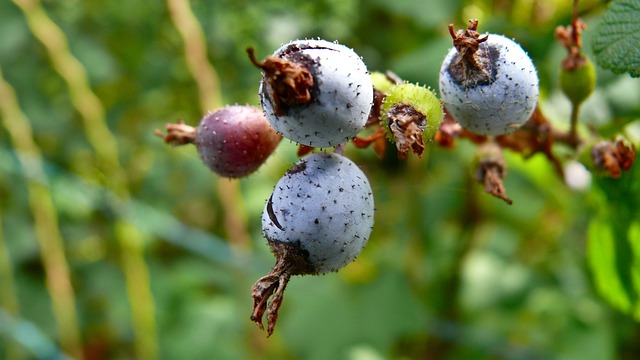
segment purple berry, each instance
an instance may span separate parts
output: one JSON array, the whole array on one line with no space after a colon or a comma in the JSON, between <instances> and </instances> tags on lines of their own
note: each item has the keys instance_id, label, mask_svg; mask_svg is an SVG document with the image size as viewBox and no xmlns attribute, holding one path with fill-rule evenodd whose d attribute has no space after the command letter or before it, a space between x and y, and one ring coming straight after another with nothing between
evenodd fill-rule
<instances>
[{"instance_id":1,"label":"purple berry","mask_svg":"<svg viewBox=\"0 0 640 360\"><path fill-rule=\"evenodd\" d=\"M222 108L214 112L210 112L203 117L197 129L195 143L199 154L206 165L214 172L225 177L235 178L247 176L259 168L279 144L281 138L269 124L262 111L256 107L235 105Z\"/></svg>"}]
</instances>

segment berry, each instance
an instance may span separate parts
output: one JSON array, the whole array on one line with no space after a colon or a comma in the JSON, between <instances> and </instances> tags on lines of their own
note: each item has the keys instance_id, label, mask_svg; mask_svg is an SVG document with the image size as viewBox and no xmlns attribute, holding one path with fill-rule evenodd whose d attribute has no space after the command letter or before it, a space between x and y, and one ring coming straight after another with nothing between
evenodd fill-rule
<instances>
[{"instance_id":1,"label":"berry","mask_svg":"<svg viewBox=\"0 0 640 360\"><path fill-rule=\"evenodd\" d=\"M301 144L316 147L329 147L336 146L349 140L363 128L369 115L373 99L373 84L362 59L351 49L342 45L322 40L297 40L283 46L260 63L256 60L252 49L247 50L254 64L264 71L259 92L261 104L272 126L285 137Z\"/></svg>"},{"instance_id":2,"label":"berry","mask_svg":"<svg viewBox=\"0 0 640 360\"><path fill-rule=\"evenodd\" d=\"M166 128L168 132L166 136L156 132L168 143L179 145L194 143L200 156L205 164L213 171L221 176L232 178L247 176L259 168L275 149L281 140L281 136L272 128L261 110L255 107L235 105L227 106L216 111L207 113L201 120L198 127L194 128L181 122L174 124L168 124Z\"/></svg>"},{"instance_id":3,"label":"berry","mask_svg":"<svg viewBox=\"0 0 640 360\"><path fill-rule=\"evenodd\" d=\"M596 83L596 74L595 67L587 55L582 54L582 32L586 29L586 25L581 19L577 17L577 8L574 8L574 15L570 26L565 27L561 26L556 27L555 36L559 43L566 48L568 55L563 59L561 70L559 77L559 84L562 91L569 99L574 107L579 106L594 91Z\"/></svg>"},{"instance_id":4,"label":"berry","mask_svg":"<svg viewBox=\"0 0 640 360\"><path fill-rule=\"evenodd\" d=\"M562 91L567 96L574 106L578 105L588 98L595 89L596 81L596 72L595 67L588 57L584 56L578 58L583 60L573 68L562 68L559 77L559 84Z\"/></svg>"},{"instance_id":5,"label":"berry","mask_svg":"<svg viewBox=\"0 0 640 360\"><path fill-rule=\"evenodd\" d=\"M257 281L253 287L254 309L251 319L262 329L262 316L267 308L267 299L273 295L267 315L269 335L273 332L285 287L291 275L322 274L340 269L355 259L367 242L374 222L373 214L374 210L373 196L369 182L363 172L352 161L341 155L322 152L308 155L288 170L278 182L264 209L262 216L263 233L277 259L274 267L268 274Z\"/></svg>"},{"instance_id":6,"label":"berry","mask_svg":"<svg viewBox=\"0 0 640 360\"><path fill-rule=\"evenodd\" d=\"M234 105L222 108L214 112L210 112L203 117L197 129L196 146L199 154L206 165L213 171L223 176L234 178L246 176L259 168L279 144L281 138L269 124L261 110L255 107Z\"/></svg>"},{"instance_id":7,"label":"berry","mask_svg":"<svg viewBox=\"0 0 640 360\"><path fill-rule=\"evenodd\" d=\"M468 28L454 33L452 24L449 28L454 41L454 46L445 58L440 70L440 91L442 100L446 109L461 126L470 131L482 135L499 135L513 132L529 119L537 104L539 92L538 79L535 67L527 54L516 42L503 36L492 34L482 36L476 31L478 20L470 20Z\"/></svg>"},{"instance_id":8,"label":"berry","mask_svg":"<svg viewBox=\"0 0 640 360\"><path fill-rule=\"evenodd\" d=\"M382 112L388 136L396 145L400 158L406 158L408 151L411 150L421 157L424 150L424 141L428 141L433 138L443 119L442 105L432 90L414 84L406 83L392 86L388 90L382 106Z\"/></svg>"}]
</instances>

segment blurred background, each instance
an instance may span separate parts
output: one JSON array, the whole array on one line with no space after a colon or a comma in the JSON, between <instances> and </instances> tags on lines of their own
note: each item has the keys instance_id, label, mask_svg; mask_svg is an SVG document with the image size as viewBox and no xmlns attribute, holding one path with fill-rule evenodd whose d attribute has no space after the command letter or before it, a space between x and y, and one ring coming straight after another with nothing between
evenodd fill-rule
<instances>
[{"instance_id":1,"label":"blurred background","mask_svg":"<svg viewBox=\"0 0 640 360\"><path fill-rule=\"evenodd\" d=\"M248 60L245 49L254 46L260 59L291 39L319 37L348 45L361 55L371 71L392 70L402 78L436 88L440 64L451 44L447 24L462 28L470 17L480 19L479 32L501 33L516 39L530 54L541 76L541 109L556 127L567 128L570 104L557 90L558 69L566 51L554 40L555 26L570 24L572 2L556 0L423 0L327 0L311 1L223 0L111 1L87 0L0 0L0 359L351 359L637 359L640 349L638 292L640 255L640 172L637 166L618 180L588 175L578 164L568 185L541 154L528 159L506 152L509 171L505 184L512 207L484 193L473 177L475 145L461 139L452 150L431 145L422 159L411 155L403 163L393 157L380 161L371 149L346 148L346 154L362 167L371 181L376 201L376 223L368 245L357 260L339 272L317 277L294 277L288 287L274 335L269 338L249 320L252 308L251 285L275 263L261 234L260 213L276 181L296 160L296 145L284 140L259 172L239 181L220 178L203 165L194 146L171 147L153 132L181 119L194 127L206 111L234 103L258 105L259 71ZM640 128L640 87L637 79L598 69L598 89L583 107L582 121L607 136ZM586 25L585 52L590 53L589 39L608 4L591 0L579 4ZM559 148L559 157L569 162L572 152Z\"/></svg>"}]
</instances>

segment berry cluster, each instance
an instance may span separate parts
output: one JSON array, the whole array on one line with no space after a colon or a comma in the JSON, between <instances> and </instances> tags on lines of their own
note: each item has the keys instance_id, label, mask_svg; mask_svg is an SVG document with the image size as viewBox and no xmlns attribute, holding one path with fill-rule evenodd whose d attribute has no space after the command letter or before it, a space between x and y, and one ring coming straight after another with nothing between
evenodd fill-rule
<instances>
[{"instance_id":1,"label":"berry cluster","mask_svg":"<svg viewBox=\"0 0 640 360\"><path fill-rule=\"evenodd\" d=\"M439 84L441 101L430 88L402 81L393 73L369 73L362 59L351 49L337 43L317 39L291 41L260 62L251 48L247 50L251 62L263 72L258 92L262 109L250 106L228 106L205 115L196 129L181 122L167 125L166 142L178 145L194 143L205 165L220 176L235 178L246 176L257 170L275 149L283 137L300 144L298 156L305 156L282 176L265 204L262 216L263 233L276 259L274 267L254 284L251 293L255 303L251 318L262 330L262 319L266 311L269 336L273 332L288 281L292 275L316 275L338 270L355 259L368 241L374 223L374 204L372 191L368 179L358 166L342 154L345 143L350 142L359 149L372 146L378 156L385 157L387 144L395 145L398 159L405 159L410 151L422 157L426 143L434 139L440 146L452 146L454 137L466 137L480 144L477 177L488 192L510 204L501 180L507 173L501 149L508 148L524 153L542 152L554 162L550 147L555 139L576 147L579 143L574 127L568 135L553 133L537 108L539 90L536 70L529 56L516 42L501 35L477 33L478 20L470 20L467 29L455 31L449 26L454 46L445 57L441 67ZM573 103L578 104L588 97L593 88L594 78L592 64L577 51L572 51L572 60L561 78L562 88ZM615 147L603 142L594 148L595 163L613 174L629 168L635 158L635 147L619 140ZM569 47L575 48L574 36L561 29L557 35ZM334 152L313 152L314 148L336 148ZM364 128L375 128L367 136L359 137Z\"/></svg>"}]
</instances>

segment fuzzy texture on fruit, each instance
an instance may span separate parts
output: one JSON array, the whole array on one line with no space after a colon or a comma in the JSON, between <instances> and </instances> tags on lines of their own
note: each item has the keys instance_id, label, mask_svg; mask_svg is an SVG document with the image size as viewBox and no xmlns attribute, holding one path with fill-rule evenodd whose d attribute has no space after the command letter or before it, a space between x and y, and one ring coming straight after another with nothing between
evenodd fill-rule
<instances>
[{"instance_id":1,"label":"fuzzy texture on fruit","mask_svg":"<svg viewBox=\"0 0 640 360\"><path fill-rule=\"evenodd\" d=\"M584 56L582 62L576 67L572 69L561 69L559 80L560 87L563 92L575 106L576 105L580 104L588 98L595 89L596 81L596 72L595 67L588 57Z\"/></svg>"},{"instance_id":2,"label":"fuzzy texture on fruit","mask_svg":"<svg viewBox=\"0 0 640 360\"><path fill-rule=\"evenodd\" d=\"M222 176L232 178L242 177L250 174L259 168L276 148L282 138L271 126L261 110L255 107L249 106L236 105L227 106L216 111L207 113L201 120L197 129L195 143L199 154L205 164L213 171Z\"/></svg>"},{"instance_id":3,"label":"fuzzy texture on fruit","mask_svg":"<svg viewBox=\"0 0 640 360\"><path fill-rule=\"evenodd\" d=\"M457 48L452 48L445 58L441 67L439 85L442 100L446 109L461 126L470 131L482 135L499 135L513 132L528 120L536 107L539 93L538 78L534 65L525 51L514 41L501 35L488 34L488 38L477 42L478 48L472 56L466 55L470 60L464 61Z\"/></svg>"},{"instance_id":4,"label":"fuzzy texture on fruit","mask_svg":"<svg viewBox=\"0 0 640 360\"><path fill-rule=\"evenodd\" d=\"M347 141L356 135L364 126L369 115L373 99L373 85L365 64L353 50L343 45L322 40L297 40L283 46L259 65L264 70L259 92L261 104L272 126L285 137L301 144L319 148L336 146ZM290 79L284 78L288 74L296 75Z\"/></svg>"},{"instance_id":5,"label":"fuzzy texture on fruit","mask_svg":"<svg viewBox=\"0 0 640 360\"><path fill-rule=\"evenodd\" d=\"M382 114L385 128L389 139L396 144L400 158L406 158L409 149L421 157L425 147L423 142L432 140L443 119L443 109L440 101L431 89L414 84L405 83L391 86L388 90L382 105Z\"/></svg>"},{"instance_id":6,"label":"fuzzy texture on fruit","mask_svg":"<svg viewBox=\"0 0 640 360\"><path fill-rule=\"evenodd\" d=\"M270 245L285 244L296 250L306 262L308 266L300 273L320 274L336 271L354 260L367 242L374 222L374 204L372 192L368 179L355 163L343 156L335 153L318 152L307 156L287 171L277 184L263 211L262 220L263 232Z\"/></svg>"},{"instance_id":7,"label":"fuzzy texture on fruit","mask_svg":"<svg viewBox=\"0 0 640 360\"><path fill-rule=\"evenodd\" d=\"M290 168L278 182L263 211L262 220L263 232L276 258L276 265L253 285L251 292L254 302L251 319L263 330L262 318L266 311L268 337L273 333L287 284L293 275L313 275L336 271L353 261L367 243L374 221L374 203L370 184L364 173L349 159L339 154L321 152L308 155Z\"/></svg>"}]
</instances>

